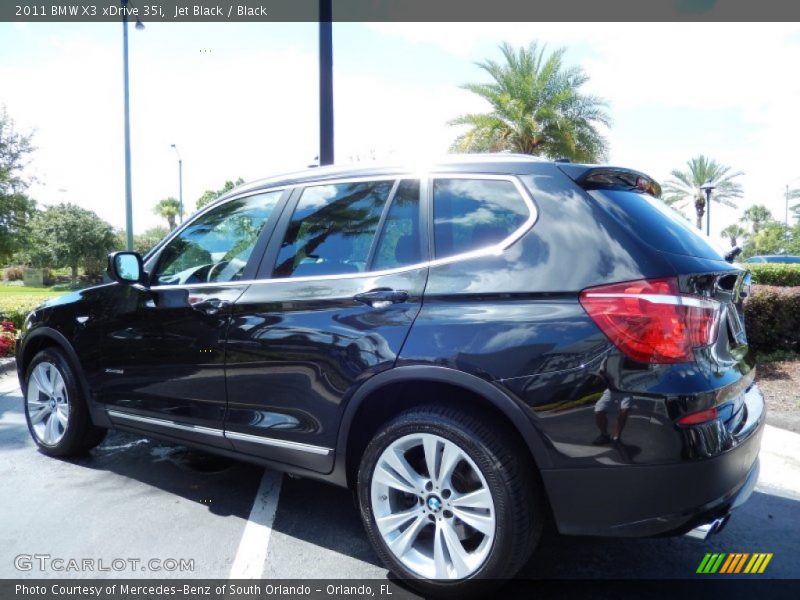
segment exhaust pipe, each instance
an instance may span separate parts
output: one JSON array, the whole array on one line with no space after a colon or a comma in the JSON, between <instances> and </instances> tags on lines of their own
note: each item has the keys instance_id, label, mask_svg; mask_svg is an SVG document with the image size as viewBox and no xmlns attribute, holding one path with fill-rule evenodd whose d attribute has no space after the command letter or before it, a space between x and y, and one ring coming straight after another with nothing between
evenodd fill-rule
<instances>
[{"instance_id":1,"label":"exhaust pipe","mask_svg":"<svg viewBox=\"0 0 800 600\"><path fill-rule=\"evenodd\" d=\"M711 534L718 533L725 525L730 515L725 515L724 517L712 520L711 522L701 525L691 530L684 534L687 537L703 541L707 539Z\"/></svg>"}]
</instances>

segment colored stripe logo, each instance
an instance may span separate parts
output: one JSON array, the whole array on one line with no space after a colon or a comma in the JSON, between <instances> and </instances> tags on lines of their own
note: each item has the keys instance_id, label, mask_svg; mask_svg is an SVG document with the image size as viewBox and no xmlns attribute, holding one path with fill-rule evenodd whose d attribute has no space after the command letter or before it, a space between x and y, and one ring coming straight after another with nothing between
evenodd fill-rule
<instances>
[{"instance_id":1,"label":"colored stripe logo","mask_svg":"<svg viewBox=\"0 0 800 600\"><path fill-rule=\"evenodd\" d=\"M741 573L750 574L759 574L764 572L767 566L773 557L773 553L706 553L696 571L699 574L737 574Z\"/></svg>"}]
</instances>

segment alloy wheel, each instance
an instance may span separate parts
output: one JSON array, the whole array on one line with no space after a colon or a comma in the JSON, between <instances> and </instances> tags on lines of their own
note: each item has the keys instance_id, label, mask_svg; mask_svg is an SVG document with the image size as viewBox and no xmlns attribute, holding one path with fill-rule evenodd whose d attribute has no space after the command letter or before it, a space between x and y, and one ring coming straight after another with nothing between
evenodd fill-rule
<instances>
[{"instance_id":1,"label":"alloy wheel","mask_svg":"<svg viewBox=\"0 0 800 600\"><path fill-rule=\"evenodd\" d=\"M392 442L381 454L374 468L371 481L371 499L376 526L387 547L404 566L418 576L431 579L463 579L478 571L489 555L495 537L496 521L494 502L485 477L475 463L462 448L450 440L440 436L426 433L403 436Z\"/></svg>"},{"instance_id":2,"label":"alloy wheel","mask_svg":"<svg viewBox=\"0 0 800 600\"><path fill-rule=\"evenodd\" d=\"M33 431L38 441L48 446L56 446L64 436L67 430L70 411L70 406L64 379L56 366L49 362L40 362L33 370L29 379L26 395L26 410Z\"/></svg>"}]
</instances>

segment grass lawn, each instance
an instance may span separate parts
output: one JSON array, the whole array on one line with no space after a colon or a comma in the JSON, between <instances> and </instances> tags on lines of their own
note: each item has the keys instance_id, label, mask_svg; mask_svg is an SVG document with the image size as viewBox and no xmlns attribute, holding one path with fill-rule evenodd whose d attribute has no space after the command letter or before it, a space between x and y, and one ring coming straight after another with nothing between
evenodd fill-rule
<instances>
[{"instance_id":1,"label":"grass lawn","mask_svg":"<svg viewBox=\"0 0 800 600\"><path fill-rule=\"evenodd\" d=\"M45 287L37 287L15 286L4 284L0 285L0 298L4 298L8 296L17 298L29 296L34 296L46 298L62 295L65 291L55 291Z\"/></svg>"}]
</instances>

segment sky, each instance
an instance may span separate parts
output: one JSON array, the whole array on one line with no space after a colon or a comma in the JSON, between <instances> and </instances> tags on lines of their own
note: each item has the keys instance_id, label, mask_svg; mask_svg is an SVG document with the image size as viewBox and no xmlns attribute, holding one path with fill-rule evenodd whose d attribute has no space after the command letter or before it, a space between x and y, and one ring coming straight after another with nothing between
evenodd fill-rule
<instances>
[{"instance_id":1,"label":"sky","mask_svg":"<svg viewBox=\"0 0 800 600\"><path fill-rule=\"evenodd\" d=\"M793 74L800 61L800 24L627 23L619 24L487 23L334 23L335 149L337 164L361 160L413 160L444 155L459 130L446 124L458 114L487 109L482 100L459 87L464 83L487 81L476 61L499 58L500 42L522 45L536 39L551 48L566 47L566 63L583 67L590 78L583 91L606 98L613 123L607 132L611 163L644 171L663 183L672 171L701 153L743 172L744 195L738 211L713 204L712 236L739 218L742 208L756 203L768 205L776 218L784 219L784 186L800 187L800 118L800 79ZM177 146L183 161L184 202L189 213L204 190L220 188L230 178L256 179L308 166L318 153L317 26L313 23L146 23L144 30L129 29L134 230L138 233L163 222L152 210L161 198L178 195ZM35 150L26 172L37 180L29 192L42 206L69 201L93 210L117 227L124 227L122 33L120 24L0 23L0 100L21 131L33 131Z\"/></svg>"}]
</instances>

